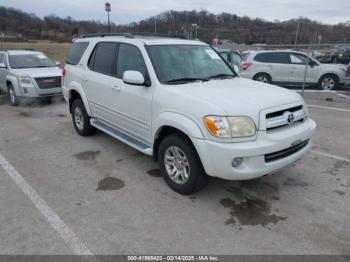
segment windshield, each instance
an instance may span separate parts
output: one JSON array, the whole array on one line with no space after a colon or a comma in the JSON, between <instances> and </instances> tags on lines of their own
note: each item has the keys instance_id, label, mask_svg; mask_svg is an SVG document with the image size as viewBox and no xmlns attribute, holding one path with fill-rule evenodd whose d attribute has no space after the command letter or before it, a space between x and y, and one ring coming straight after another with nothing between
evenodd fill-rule
<instances>
[{"instance_id":1,"label":"windshield","mask_svg":"<svg viewBox=\"0 0 350 262\"><path fill-rule=\"evenodd\" d=\"M54 62L46 56L42 54L23 54L19 55L11 55L9 56L9 60L11 68L16 69L23 68L27 68L48 67L54 67L56 66Z\"/></svg>"},{"instance_id":2,"label":"windshield","mask_svg":"<svg viewBox=\"0 0 350 262\"><path fill-rule=\"evenodd\" d=\"M153 65L157 73L158 78L160 82L165 83L175 82L177 80L181 80L184 82L188 81L205 80L215 77L234 77L235 75L228 65L223 60L211 47L207 46L185 45L163 45L159 46L149 46L148 49Z\"/></svg>"}]
</instances>

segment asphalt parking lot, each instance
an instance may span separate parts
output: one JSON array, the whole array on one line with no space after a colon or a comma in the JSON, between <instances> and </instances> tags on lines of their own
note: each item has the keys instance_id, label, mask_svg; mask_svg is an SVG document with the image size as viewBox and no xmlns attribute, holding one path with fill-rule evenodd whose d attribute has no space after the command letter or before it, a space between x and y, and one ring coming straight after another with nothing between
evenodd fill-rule
<instances>
[{"instance_id":1,"label":"asphalt parking lot","mask_svg":"<svg viewBox=\"0 0 350 262\"><path fill-rule=\"evenodd\" d=\"M78 136L73 128L66 104L60 100L51 105L37 104L11 108L4 97L0 95L0 254L187 254L350 254L350 90L337 92L306 91L305 95L311 116L318 124L313 150L304 158L278 174L252 181L236 182L213 179L206 189L192 196L181 196L170 190L160 176L157 164L133 149L100 132L93 137L85 138Z\"/></svg>"}]
</instances>

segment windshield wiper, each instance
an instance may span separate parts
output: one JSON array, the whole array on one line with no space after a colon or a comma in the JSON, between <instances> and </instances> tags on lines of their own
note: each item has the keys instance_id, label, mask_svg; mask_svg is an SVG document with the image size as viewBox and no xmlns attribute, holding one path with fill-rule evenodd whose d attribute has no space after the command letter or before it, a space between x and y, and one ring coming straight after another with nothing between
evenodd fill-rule
<instances>
[{"instance_id":1,"label":"windshield wiper","mask_svg":"<svg viewBox=\"0 0 350 262\"><path fill-rule=\"evenodd\" d=\"M216 75L210 76L209 79L224 78L232 77L232 78L236 77L235 75L231 74L218 74Z\"/></svg>"},{"instance_id":2,"label":"windshield wiper","mask_svg":"<svg viewBox=\"0 0 350 262\"><path fill-rule=\"evenodd\" d=\"M203 81L204 82L209 81L209 78L179 78L177 79L173 79L165 81L166 84L170 84L183 83L199 81Z\"/></svg>"}]
</instances>

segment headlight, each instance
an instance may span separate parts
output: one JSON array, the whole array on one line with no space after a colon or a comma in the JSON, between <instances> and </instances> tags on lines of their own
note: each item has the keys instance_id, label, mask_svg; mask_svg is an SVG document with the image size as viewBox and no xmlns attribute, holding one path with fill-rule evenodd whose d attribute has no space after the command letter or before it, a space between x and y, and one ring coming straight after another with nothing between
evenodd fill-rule
<instances>
[{"instance_id":1,"label":"headlight","mask_svg":"<svg viewBox=\"0 0 350 262\"><path fill-rule=\"evenodd\" d=\"M20 84L28 85L32 84L32 81L30 77L28 76L21 76L19 77L20 81Z\"/></svg>"},{"instance_id":2,"label":"headlight","mask_svg":"<svg viewBox=\"0 0 350 262\"><path fill-rule=\"evenodd\" d=\"M228 117L212 116L204 117L204 122L210 134L216 137L223 138L236 138L251 137L256 134L256 127L254 122L251 118L247 117Z\"/></svg>"}]
</instances>

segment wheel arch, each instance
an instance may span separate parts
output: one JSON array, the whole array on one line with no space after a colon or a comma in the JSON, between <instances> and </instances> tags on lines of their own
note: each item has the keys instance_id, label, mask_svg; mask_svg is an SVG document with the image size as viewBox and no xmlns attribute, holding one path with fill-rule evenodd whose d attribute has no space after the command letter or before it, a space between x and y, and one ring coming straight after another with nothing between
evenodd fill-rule
<instances>
[{"instance_id":1,"label":"wheel arch","mask_svg":"<svg viewBox=\"0 0 350 262\"><path fill-rule=\"evenodd\" d=\"M71 112L72 106L73 101L76 99L80 99L82 100L85 107L86 111L89 116L92 116L92 114L88 101L86 94L82 86L77 83L72 83L68 91L68 95L69 107L70 112Z\"/></svg>"},{"instance_id":2,"label":"wheel arch","mask_svg":"<svg viewBox=\"0 0 350 262\"><path fill-rule=\"evenodd\" d=\"M6 84L7 92L10 86L11 85L14 91L16 96L21 96L21 93L18 81L16 77L11 75L8 75L6 78Z\"/></svg>"},{"instance_id":3,"label":"wheel arch","mask_svg":"<svg viewBox=\"0 0 350 262\"><path fill-rule=\"evenodd\" d=\"M204 138L204 134L198 125L191 119L185 116L181 115L177 113L168 112L166 113L162 113L158 120L157 120L156 124L154 128L153 151L153 157L154 161L158 161L158 152L159 146L162 140L167 136L173 134L178 134L186 138L192 145L195 149L197 152L197 150L191 138Z\"/></svg>"}]
</instances>

